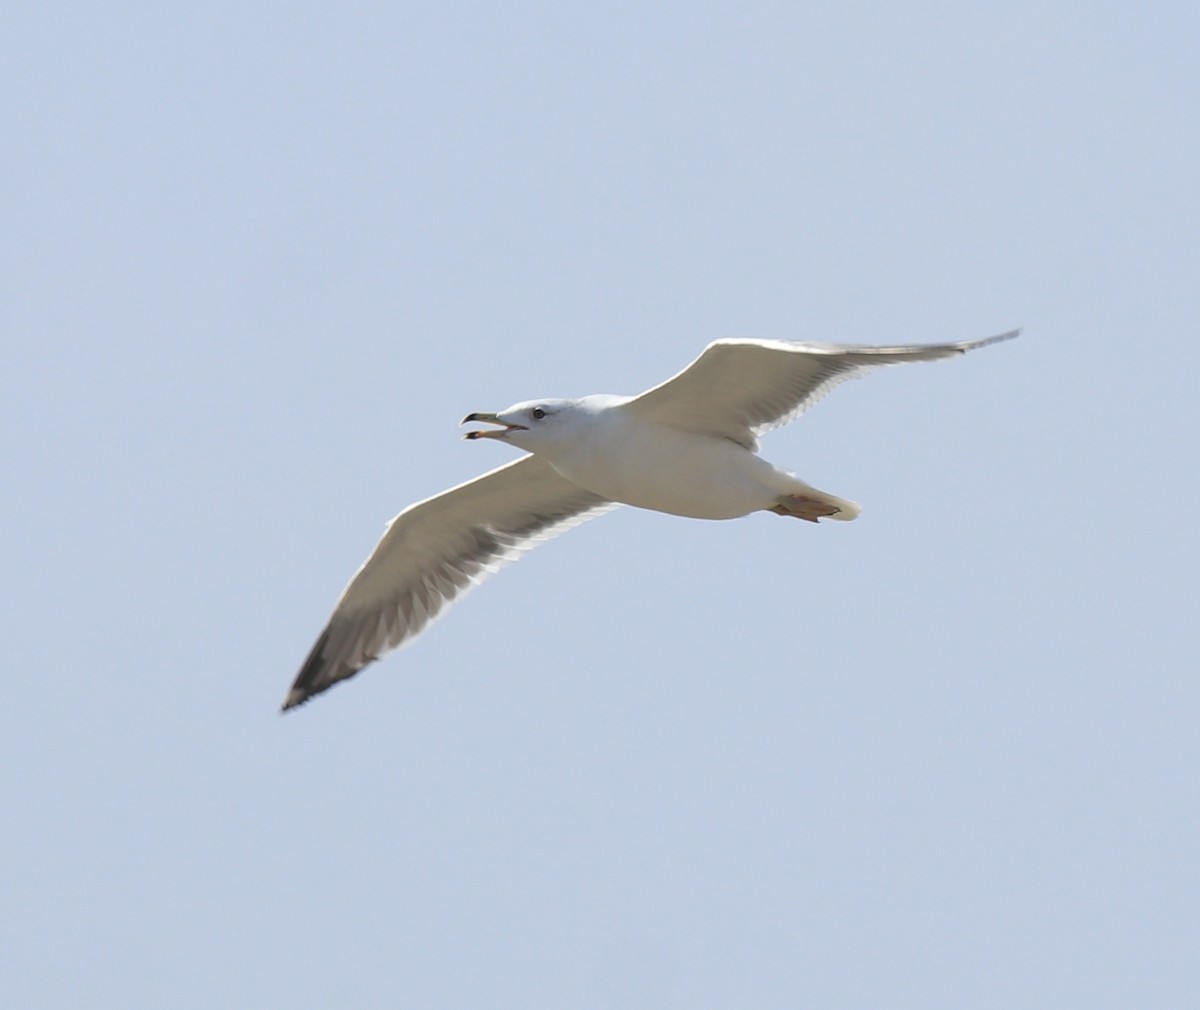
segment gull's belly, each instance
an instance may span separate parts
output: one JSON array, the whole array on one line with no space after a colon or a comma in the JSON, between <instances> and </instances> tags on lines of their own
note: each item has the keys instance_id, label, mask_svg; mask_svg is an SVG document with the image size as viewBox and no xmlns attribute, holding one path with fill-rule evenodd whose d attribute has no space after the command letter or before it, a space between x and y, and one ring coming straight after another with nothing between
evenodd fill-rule
<instances>
[{"instance_id":1,"label":"gull's belly","mask_svg":"<svg viewBox=\"0 0 1200 1010\"><path fill-rule=\"evenodd\" d=\"M728 440L655 426L652 430L629 431L622 437L608 437L601 446L594 443L579 446L568 455L547 460L562 474L575 483L613 501L682 516L707 519L730 519L772 506L788 477L752 452Z\"/></svg>"}]
</instances>

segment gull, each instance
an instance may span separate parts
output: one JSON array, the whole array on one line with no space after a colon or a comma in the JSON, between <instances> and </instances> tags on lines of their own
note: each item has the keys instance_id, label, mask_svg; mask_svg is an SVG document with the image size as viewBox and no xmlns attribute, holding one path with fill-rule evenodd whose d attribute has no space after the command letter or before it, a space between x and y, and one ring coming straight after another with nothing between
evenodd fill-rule
<instances>
[{"instance_id":1,"label":"gull","mask_svg":"<svg viewBox=\"0 0 1200 1010\"><path fill-rule=\"evenodd\" d=\"M498 413L470 413L462 420L498 426L465 433L468 440L490 439L513 445L529 454L407 508L390 521L376 547L348 584L284 699L283 711L299 705L412 639L451 603L532 547L621 504L687 517L720 520L766 511L815 523L820 519L853 520L861 510L856 503L817 489L758 456L758 436L793 420L837 384L878 366L951 357L1018 336L1016 330L981 340L909 346L862 346L733 338L714 341L690 365L668 380L636 396L592 395L574 399L543 399L520 402Z\"/></svg>"}]
</instances>

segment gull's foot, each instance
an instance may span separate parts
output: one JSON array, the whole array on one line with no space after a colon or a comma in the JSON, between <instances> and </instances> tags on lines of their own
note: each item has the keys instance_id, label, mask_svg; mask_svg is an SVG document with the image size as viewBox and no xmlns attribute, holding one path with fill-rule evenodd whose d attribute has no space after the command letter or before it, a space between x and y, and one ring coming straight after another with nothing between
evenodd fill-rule
<instances>
[{"instance_id":1,"label":"gull's foot","mask_svg":"<svg viewBox=\"0 0 1200 1010\"><path fill-rule=\"evenodd\" d=\"M779 515L793 517L816 523L820 518L832 516L841 511L838 506L823 500L800 495L785 495L769 510Z\"/></svg>"}]
</instances>

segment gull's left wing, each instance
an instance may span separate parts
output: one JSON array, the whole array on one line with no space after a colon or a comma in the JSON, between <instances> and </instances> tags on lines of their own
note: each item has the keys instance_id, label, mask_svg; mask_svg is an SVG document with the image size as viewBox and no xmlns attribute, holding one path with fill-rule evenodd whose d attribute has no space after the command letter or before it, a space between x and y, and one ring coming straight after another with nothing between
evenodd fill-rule
<instances>
[{"instance_id":1,"label":"gull's left wing","mask_svg":"<svg viewBox=\"0 0 1200 1010\"><path fill-rule=\"evenodd\" d=\"M721 339L710 344L697 359L675 376L629 401L625 409L647 420L688 430L728 438L753 451L757 435L792 421L838 383L875 367L907 362L936 360L1016 337L1019 329L981 340L940 344L897 346L861 346L745 339Z\"/></svg>"},{"instance_id":2,"label":"gull's left wing","mask_svg":"<svg viewBox=\"0 0 1200 1010\"><path fill-rule=\"evenodd\" d=\"M538 456L528 455L408 508L392 519L379 543L345 589L327 625L310 651L283 704L283 710L295 707L411 639L452 602L530 548L616 505L568 481Z\"/></svg>"}]
</instances>

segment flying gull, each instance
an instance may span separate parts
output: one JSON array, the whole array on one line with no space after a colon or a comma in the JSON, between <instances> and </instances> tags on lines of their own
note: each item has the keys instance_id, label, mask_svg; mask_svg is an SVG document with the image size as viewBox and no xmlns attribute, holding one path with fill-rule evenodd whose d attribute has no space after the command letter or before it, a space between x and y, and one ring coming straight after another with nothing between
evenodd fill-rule
<instances>
[{"instance_id":1,"label":"flying gull","mask_svg":"<svg viewBox=\"0 0 1200 1010\"><path fill-rule=\"evenodd\" d=\"M1018 336L1016 330L982 340L930 345L876 347L725 338L711 343L692 364L665 382L637 396L592 395L576 399L541 399L522 402L498 413L471 413L462 421L495 424L497 428L468 431L465 439L497 439L530 454L405 509L390 522L377 546L346 587L284 700L283 710L299 705L410 640L457 598L533 546L620 504L702 519L731 519L761 510L814 522L822 518L850 521L860 513L859 505L813 487L757 456L757 436L794 419L837 384L878 366L951 357Z\"/></svg>"}]
</instances>

